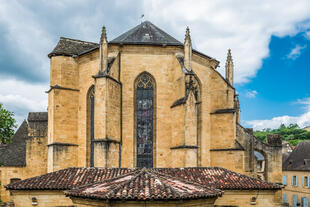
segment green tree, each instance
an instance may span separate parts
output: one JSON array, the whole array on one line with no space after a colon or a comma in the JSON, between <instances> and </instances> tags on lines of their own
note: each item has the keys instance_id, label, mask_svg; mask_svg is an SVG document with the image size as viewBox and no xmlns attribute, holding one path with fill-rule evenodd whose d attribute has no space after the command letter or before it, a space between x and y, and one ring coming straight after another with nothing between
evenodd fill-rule
<instances>
[{"instance_id":1,"label":"green tree","mask_svg":"<svg viewBox=\"0 0 310 207\"><path fill-rule=\"evenodd\" d=\"M6 144L11 142L11 139L15 132L14 130L16 127L16 121L14 118L14 113L9 111L5 109L1 103L0 104L0 144Z\"/></svg>"},{"instance_id":2,"label":"green tree","mask_svg":"<svg viewBox=\"0 0 310 207\"><path fill-rule=\"evenodd\" d=\"M268 134L277 134L281 135L282 139L282 140L287 141L294 146L298 144L298 142L305 140L310 140L310 132L300 128L297 124L291 124L287 126L286 126L283 124L282 123L278 129L264 129L260 131L255 131L254 134L256 137L264 141L266 141L266 138Z\"/></svg>"}]
</instances>

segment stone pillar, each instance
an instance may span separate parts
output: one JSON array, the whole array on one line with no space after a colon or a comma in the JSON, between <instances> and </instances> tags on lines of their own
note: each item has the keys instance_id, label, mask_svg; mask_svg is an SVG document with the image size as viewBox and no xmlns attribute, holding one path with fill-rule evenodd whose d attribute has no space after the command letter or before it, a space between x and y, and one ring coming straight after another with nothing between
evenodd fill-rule
<instances>
[{"instance_id":1,"label":"stone pillar","mask_svg":"<svg viewBox=\"0 0 310 207\"><path fill-rule=\"evenodd\" d=\"M95 96L94 137L93 143L94 147L94 167L119 167L120 149L119 147L120 143L120 131L121 95L121 83L117 80L112 77L108 74L108 44L105 27L103 27L101 36L100 45L100 68L98 74L94 76L95 80Z\"/></svg>"},{"instance_id":2,"label":"stone pillar","mask_svg":"<svg viewBox=\"0 0 310 207\"><path fill-rule=\"evenodd\" d=\"M272 182L278 183L282 183L282 140L280 135L276 134L269 134L271 135L267 135L267 143L272 149L271 148L270 153L267 154L267 161L266 165L267 175L267 181Z\"/></svg>"}]
</instances>

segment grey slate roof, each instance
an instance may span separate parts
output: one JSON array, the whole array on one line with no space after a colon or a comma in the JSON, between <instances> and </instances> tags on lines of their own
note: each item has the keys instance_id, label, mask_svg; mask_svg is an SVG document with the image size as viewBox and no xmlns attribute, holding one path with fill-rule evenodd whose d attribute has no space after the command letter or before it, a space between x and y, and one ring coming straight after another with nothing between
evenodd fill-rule
<instances>
[{"instance_id":1,"label":"grey slate roof","mask_svg":"<svg viewBox=\"0 0 310 207\"><path fill-rule=\"evenodd\" d=\"M1 146L0 149L0 163L4 166L15 166L13 167L21 166L25 166L26 164L26 139L28 136L28 125L26 121L24 119L24 121L18 129L12 139L12 143L9 144L5 146Z\"/></svg>"},{"instance_id":2,"label":"grey slate roof","mask_svg":"<svg viewBox=\"0 0 310 207\"><path fill-rule=\"evenodd\" d=\"M297 146L295 148L286 159L283 163L282 168L282 170L287 171L310 171L310 141L301 141L303 142L299 142Z\"/></svg>"},{"instance_id":3,"label":"grey slate roof","mask_svg":"<svg viewBox=\"0 0 310 207\"><path fill-rule=\"evenodd\" d=\"M160 45L183 46L183 44L150 22L146 21L137 26L109 42L109 44L121 44L148 45ZM90 42L68 38L61 37L58 43L52 52L48 54L49 59L53 56L77 56L85 54L99 48L99 44L97 43ZM199 54L200 55L211 59L219 63L217 60L196 50L193 49L193 53Z\"/></svg>"},{"instance_id":4,"label":"grey slate roof","mask_svg":"<svg viewBox=\"0 0 310 207\"><path fill-rule=\"evenodd\" d=\"M60 39L58 43L54 49L49 55L48 53L48 57L56 56L60 56L61 55L66 56L79 55L79 54L89 50L94 49L99 47L99 44L95 43L78 40L68 38L60 37Z\"/></svg>"},{"instance_id":5,"label":"grey slate roof","mask_svg":"<svg viewBox=\"0 0 310 207\"><path fill-rule=\"evenodd\" d=\"M259 152L258 151L254 151L254 155L257 161L264 161L264 156Z\"/></svg>"},{"instance_id":6,"label":"grey slate roof","mask_svg":"<svg viewBox=\"0 0 310 207\"><path fill-rule=\"evenodd\" d=\"M128 31L116 38L109 43L126 44L141 44L162 45L178 45L182 46L183 44L150 22L148 21L144 21L146 22L143 22L139 25Z\"/></svg>"},{"instance_id":7,"label":"grey slate roof","mask_svg":"<svg viewBox=\"0 0 310 207\"><path fill-rule=\"evenodd\" d=\"M28 117L28 122L35 121L33 122L40 121L48 121L48 113L46 112L29 112Z\"/></svg>"},{"instance_id":8,"label":"grey slate roof","mask_svg":"<svg viewBox=\"0 0 310 207\"><path fill-rule=\"evenodd\" d=\"M28 117L28 124L25 119L24 121L20 126L12 138L12 143L8 144L4 146L0 146L0 162L4 167L8 166L15 167L21 167L26 165L26 139L28 139L28 125L32 123L33 122L47 122L48 117L48 113L46 112L29 112Z\"/></svg>"}]
</instances>

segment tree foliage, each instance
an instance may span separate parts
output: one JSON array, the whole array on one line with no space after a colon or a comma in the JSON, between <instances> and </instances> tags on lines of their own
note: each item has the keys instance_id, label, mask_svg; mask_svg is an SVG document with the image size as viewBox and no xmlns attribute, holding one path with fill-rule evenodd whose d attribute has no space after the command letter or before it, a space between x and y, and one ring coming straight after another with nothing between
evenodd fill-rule
<instances>
[{"instance_id":1,"label":"tree foliage","mask_svg":"<svg viewBox=\"0 0 310 207\"><path fill-rule=\"evenodd\" d=\"M266 138L268 134L277 134L281 135L282 139L282 140L287 141L292 145L294 146L298 144L299 141L308 140L310 140L310 132L306 130L302 129L296 124L291 124L287 126L284 125L284 124L280 124L282 125L277 129L264 129L260 131L255 131L254 134L256 137L264 141L266 141Z\"/></svg>"},{"instance_id":2,"label":"tree foliage","mask_svg":"<svg viewBox=\"0 0 310 207\"><path fill-rule=\"evenodd\" d=\"M5 109L1 103L0 104L0 144L6 144L11 142L11 139L15 132L14 130L16 127L16 121L14 118L14 113L9 111Z\"/></svg>"}]
</instances>

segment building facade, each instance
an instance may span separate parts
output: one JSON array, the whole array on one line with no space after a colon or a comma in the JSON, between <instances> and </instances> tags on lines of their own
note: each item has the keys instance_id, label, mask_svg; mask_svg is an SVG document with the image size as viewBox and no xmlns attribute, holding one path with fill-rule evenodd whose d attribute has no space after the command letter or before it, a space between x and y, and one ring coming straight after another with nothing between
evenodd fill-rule
<instances>
[{"instance_id":1,"label":"building facade","mask_svg":"<svg viewBox=\"0 0 310 207\"><path fill-rule=\"evenodd\" d=\"M309 207L310 191L310 141L299 142L295 148L290 154L283 162L283 183L285 187L283 190L283 203L287 203L291 206L295 207L299 206L304 207Z\"/></svg>"}]
</instances>

